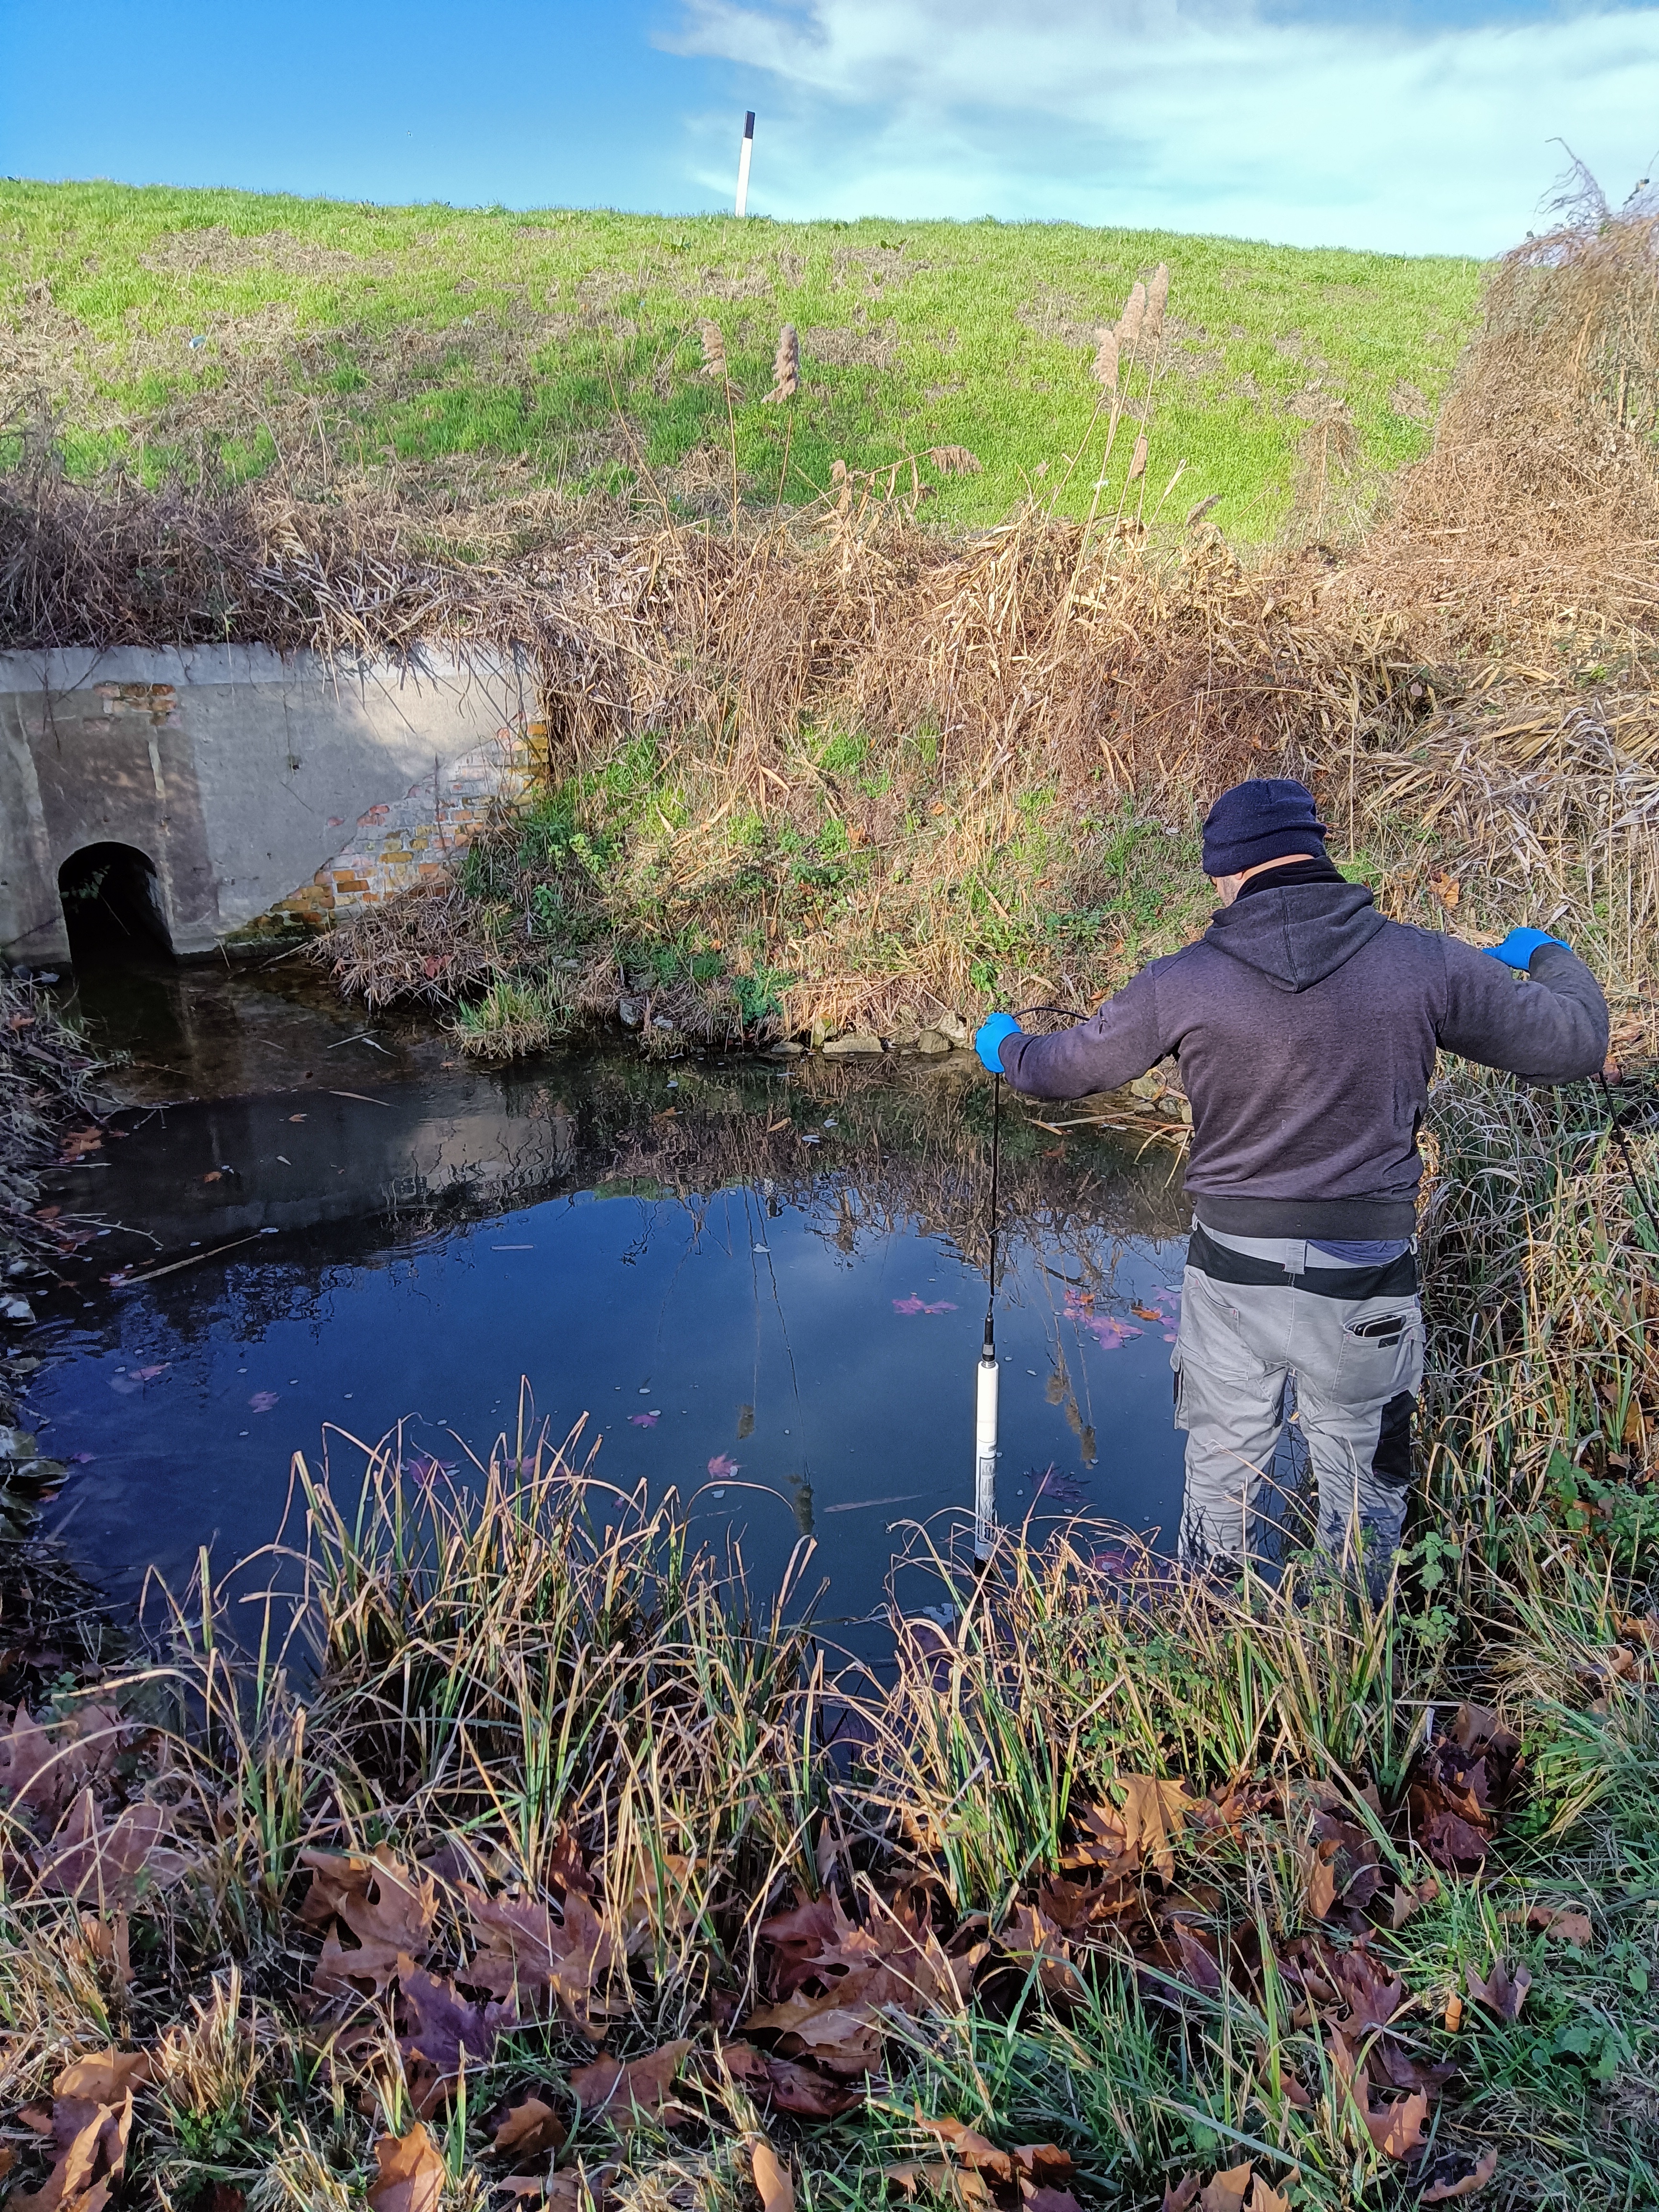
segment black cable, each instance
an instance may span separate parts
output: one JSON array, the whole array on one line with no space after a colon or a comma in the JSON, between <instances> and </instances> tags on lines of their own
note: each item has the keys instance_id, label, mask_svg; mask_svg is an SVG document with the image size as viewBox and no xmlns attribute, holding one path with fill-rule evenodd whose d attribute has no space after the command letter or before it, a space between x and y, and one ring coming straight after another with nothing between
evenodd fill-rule
<instances>
[{"instance_id":1,"label":"black cable","mask_svg":"<svg viewBox=\"0 0 1659 2212\"><path fill-rule=\"evenodd\" d=\"M988 1304L981 1357L994 1354L994 1307L996 1287L999 1243L1000 1125L1003 1078L1000 1073L994 1078L994 1109L991 1152L991 1182L989 1207L989 1255Z\"/></svg>"},{"instance_id":2,"label":"black cable","mask_svg":"<svg viewBox=\"0 0 1659 2212\"><path fill-rule=\"evenodd\" d=\"M1599 1072L1595 1079L1600 1085L1608 1113L1608 1130L1620 1149L1632 1192L1655 1236L1656 1244L1659 1246L1659 1219L1641 1184L1633 1155L1628 1144L1617 1108L1614 1103L1605 1073Z\"/></svg>"}]
</instances>

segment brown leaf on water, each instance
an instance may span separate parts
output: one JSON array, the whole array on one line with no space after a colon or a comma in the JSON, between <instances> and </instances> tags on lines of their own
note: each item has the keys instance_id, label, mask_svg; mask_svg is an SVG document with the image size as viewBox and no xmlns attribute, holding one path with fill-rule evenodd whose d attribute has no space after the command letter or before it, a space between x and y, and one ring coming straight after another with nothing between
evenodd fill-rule
<instances>
[{"instance_id":1,"label":"brown leaf on water","mask_svg":"<svg viewBox=\"0 0 1659 2212\"><path fill-rule=\"evenodd\" d=\"M368 2190L368 2202L373 2212L436 2212L447 2177L445 2163L424 2126L418 2120L404 2137L383 2134L374 2145L379 2175Z\"/></svg>"},{"instance_id":2,"label":"brown leaf on water","mask_svg":"<svg viewBox=\"0 0 1659 2212\"><path fill-rule=\"evenodd\" d=\"M641 2057L623 2063L607 2055L571 2073L568 2085L582 2104L584 2118L605 2113L619 2118L633 2111L671 2126L696 2116L672 2098L672 2086L691 2044L690 2039L673 2041Z\"/></svg>"},{"instance_id":3,"label":"brown leaf on water","mask_svg":"<svg viewBox=\"0 0 1659 2212\"><path fill-rule=\"evenodd\" d=\"M1525 1914L1525 1925L1541 1929L1547 1936L1557 1938L1581 1947L1589 1944L1593 1939L1593 1925L1587 1912L1578 1908L1553 1907L1541 1904L1534 1904Z\"/></svg>"},{"instance_id":4,"label":"brown leaf on water","mask_svg":"<svg viewBox=\"0 0 1659 2212\"><path fill-rule=\"evenodd\" d=\"M1178 2185L1165 2184L1163 2212L1188 2212L1198 2196L1200 2185L1198 2177L1190 2174L1183 2177Z\"/></svg>"},{"instance_id":5,"label":"brown leaf on water","mask_svg":"<svg viewBox=\"0 0 1659 2212\"><path fill-rule=\"evenodd\" d=\"M1188 1814L1198 1811L1200 1802L1192 1796L1183 1781L1120 1776L1116 1780L1125 1796L1121 1814L1127 1844L1166 1881L1174 1875L1174 1843L1180 1836Z\"/></svg>"},{"instance_id":6,"label":"brown leaf on water","mask_svg":"<svg viewBox=\"0 0 1659 2212\"><path fill-rule=\"evenodd\" d=\"M762 2212L794 2212L795 2191L788 2169L782 2165L769 2143L761 2138L753 2144L751 2160L755 2185L762 2199Z\"/></svg>"},{"instance_id":7,"label":"brown leaf on water","mask_svg":"<svg viewBox=\"0 0 1659 2212\"><path fill-rule=\"evenodd\" d=\"M584 1894L568 1889L559 1919L546 1902L531 1898L491 1899L465 1881L457 1885L481 1939L480 1947L459 1978L503 1998L515 1990L530 1996L547 1991L567 2018L597 2042L603 2032L594 2022L603 2008L594 2003L594 1990L623 1963L621 1946Z\"/></svg>"},{"instance_id":8,"label":"brown leaf on water","mask_svg":"<svg viewBox=\"0 0 1659 2212\"><path fill-rule=\"evenodd\" d=\"M918 2112L915 2124L924 2131L935 2136L962 2163L974 2171L988 2172L996 2180L1006 2183L1012 2178L1012 2161L1010 2154L997 2148L985 2136L958 2118L924 2118Z\"/></svg>"},{"instance_id":9,"label":"brown leaf on water","mask_svg":"<svg viewBox=\"0 0 1659 2212\"><path fill-rule=\"evenodd\" d=\"M1436 2204L1468 2197L1485 2187L1494 2177L1499 2157L1496 2147L1489 2147L1471 2161L1470 2154L1457 2151L1443 2154L1435 2162L1428 2185L1419 2202L1425 2205Z\"/></svg>"},{"instance_id":10,"label":"brown leaf on water","mask_svg":"<svg viewBox=\"0 0 1659 2212\"><path fill-rule=\"evenodd\" d=\"M1198 2201L1200 2212L1240 2212L1253 2175L1252 2163L1247 2161L1231 2169L1218 2171L1200 2191Z\"/></svg>"},{"instance_id":11,"label":"brown leaf on water","mask_svg":"<svg viewBox=\"0 0 1659 2212\"><path fill-rule=\"evenodd\" d=\"M1532 1982L1531 1972L1523 1964L1512 1968L1502 1959L1494 1960L1484 1981L1471 1966L1466 1968L1466 1981L1470 1996L1488 2008L1498 2018L1511 2022L1517 2019Z\"/></svg>"},{"instance_id":12,"label":"brown leaf on water","mask_svg":"<svg viewBox=\"0 0 1659 2212\"><path fill-rule=\"evenodd\" d=\"M532 2096L508 2111L498 2125L492 2140L492 2149L502 2155L542 2156L557 2150L565 2141L567 2130L560 2116L540 2099Z\"/></svg>"},{"instance_id":13,"label":"brown leaf on water","mask_svg":"<svg viewBox=\"0 0 1659 2212\"><path fill-rule=\"evenodd\" d=\"M1419 2092L1401 2100L1365 2111L1366 2124L1376 2149L1385 2156L1402 2160L1421 2145L1423 2125L1428 2112L1427 2093Z\"/></svg>"}]
</instances>

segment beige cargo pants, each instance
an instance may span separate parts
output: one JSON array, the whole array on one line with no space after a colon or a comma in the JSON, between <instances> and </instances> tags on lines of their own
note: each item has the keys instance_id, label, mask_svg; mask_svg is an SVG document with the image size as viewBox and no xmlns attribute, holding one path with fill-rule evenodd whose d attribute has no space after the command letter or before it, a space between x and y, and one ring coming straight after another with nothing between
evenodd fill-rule
<instances>
[{"instance_id":1,"label":"beige cargo pants","mask_svg":"<svg viewBox=\"0 0 1659 2212\"><path fill-rule=\"evenodd\" d=\"M1379 1266L1346 1264L1297 1240L1221 1237L1194 1224L1184 1280L1182 1318L1171 1363L1176 1379L1176 1427L1187 1431L1182 1556L1194 1566L1217 1566L1268 1556L1285 1504L1269 1473L1285 1419L1287 1386L1293 1382L1297 1428L1305 1440L1317 1486L1316 1540L1321 1551L1349 1560L1358 1551L1373 1588L1385 1581L1399 1546L1411 1475L1411 1420L1423 1376L1424 1338L1413 1252Z\"/></svg>"}]
</instances>

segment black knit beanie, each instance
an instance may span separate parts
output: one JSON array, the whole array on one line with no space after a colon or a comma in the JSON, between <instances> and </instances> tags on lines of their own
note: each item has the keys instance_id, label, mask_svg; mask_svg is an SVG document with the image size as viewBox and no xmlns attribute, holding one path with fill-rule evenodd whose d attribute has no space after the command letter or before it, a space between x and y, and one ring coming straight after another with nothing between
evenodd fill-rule
<instances>
[{"instance_id":1,"label":"black knit beanie","mask_svg":"<svg viewBox=\"0 0 1659 2212\"><path fill-rule=\"evenodd\" d=\"M1242 872L1266 861L1304 852L1323 858L1326 826L1317 818L1312 793L1299 781L1285 778L1251 779L1231 787L1214 802L1204 823L1202 866L1206 877L1219 878Z\"/></svg>"}]
</instances>

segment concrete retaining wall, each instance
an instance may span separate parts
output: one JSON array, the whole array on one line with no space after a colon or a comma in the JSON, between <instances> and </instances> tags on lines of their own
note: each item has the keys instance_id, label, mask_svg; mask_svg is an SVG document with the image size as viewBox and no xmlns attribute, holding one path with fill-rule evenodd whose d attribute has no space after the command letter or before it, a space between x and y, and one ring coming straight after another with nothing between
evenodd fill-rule
<instances>
[{"instance_id":1,"label":"concrete retaining wall","mask_svg":"<svg viewBox=\"0 0 1659 2212\"><path fill-rule=\"evenodd\" d=\"M529 670L500 662L345 665L228 645L183 649L0 653L0 954L13 961L62 962L69 953L58 872L79 850L108 842L136 848L155 866L162 915L176 953L209 953L224 943L325 921L331 911L372 902L439 867L498 804L520 798L544 750Z\"/></svg>"}]
</instances>

